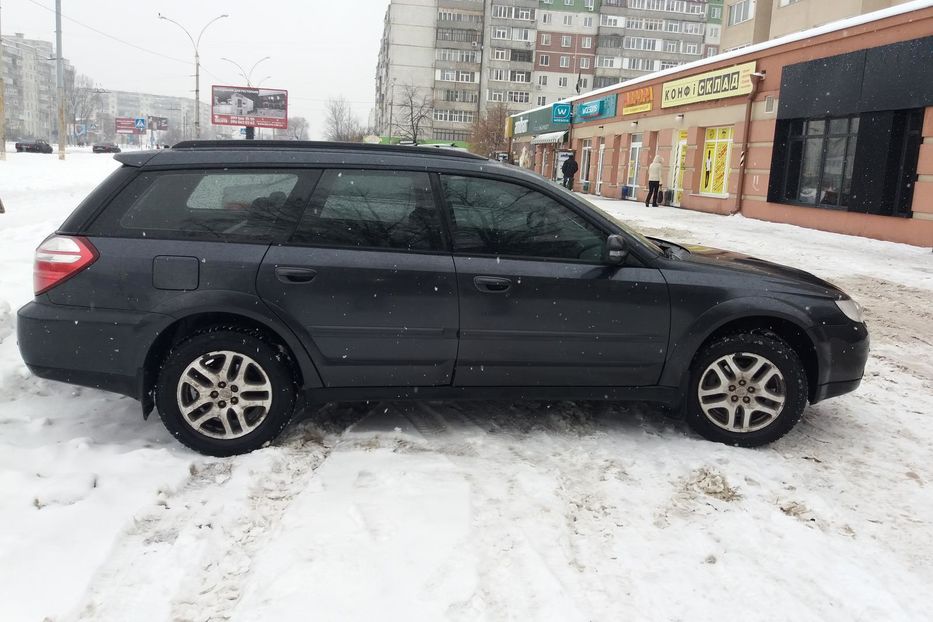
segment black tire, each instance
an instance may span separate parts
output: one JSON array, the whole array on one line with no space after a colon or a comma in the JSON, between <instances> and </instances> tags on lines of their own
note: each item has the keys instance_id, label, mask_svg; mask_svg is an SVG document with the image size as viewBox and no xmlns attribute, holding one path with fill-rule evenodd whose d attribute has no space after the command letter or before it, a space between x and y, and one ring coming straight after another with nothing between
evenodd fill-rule
<instances>
[{"instance_id":1,"label":"black tire","mask_svg":"<svg viewBox=\"0 0 933 622\"><path fill-rule=\"evenodd\" d=\"M292 362L283 350L257 331L239 329L235 327L219 327L196 333L171 349L160 369L155 390L155 401L162 422L172 435L186 446L202 454L221 457L247 453L262 447L276 438L289 422L295 410L297 389ZM265 418L252 430L239 438L219 439L199 432L184 419L177 398L181 377L191 363L208 353L227 351L247 356L260 366L271 387L271 405L266 411Z\"/></svg>"},{"instance_id":2,"label":"black tire","mask_svg":"<svg viewBox=\"0 0 933 622\"><path fill-rule=\"evenodd\" d=\"M710 344L700 351L693 362L686 400L685 419L693 430L708 440L744 447L756 447L770 443L784 436L800 419L807 404L808 384L805 370L796 351L778 336L767 332L760 333L755 332L729 335ZM701 407L699 393L700 383L707 369L722 357L741 353L747 353L764 357L774 365L783 377L784 403L778 414L762 428L746 432L728 430L713 422Z\"/></svg>"}]
</instances>

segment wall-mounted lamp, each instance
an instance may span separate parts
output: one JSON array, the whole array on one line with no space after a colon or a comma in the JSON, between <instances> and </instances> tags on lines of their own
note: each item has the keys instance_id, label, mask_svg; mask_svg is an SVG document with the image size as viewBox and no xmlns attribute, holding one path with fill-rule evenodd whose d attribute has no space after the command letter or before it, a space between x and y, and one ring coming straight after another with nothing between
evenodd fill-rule
<instances>
[{"instance_id":1,"label":"wall-mounted lamp","mask_svg":"<svg viewBox=\"0 0 933 622\"><path fill-rule=\"evenodd\" d=\"M683 113L675 115L675 119L679 122L684 120L684 115Z\"/></svg>"},{"instance_id":2,"label":"wall-mounted lamp","mask_svg":"<svg viewBox=\"0 0 933 622\"><path fill-rule=\"evenodd\" d=\"M637 120L631 122L631 127L633 128L637 128L639 121Z\"/></svg>"}]
</instances>

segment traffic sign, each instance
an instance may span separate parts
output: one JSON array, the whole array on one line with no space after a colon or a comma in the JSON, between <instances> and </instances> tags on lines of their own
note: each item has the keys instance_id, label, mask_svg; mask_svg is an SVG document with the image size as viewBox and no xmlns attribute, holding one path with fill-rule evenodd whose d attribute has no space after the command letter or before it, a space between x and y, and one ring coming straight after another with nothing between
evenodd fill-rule
<instances>
[{"instance_id":1,"label":"traffic sign","mask_svg":"<svg viewBox=\"0 0 933 622\"><path fill-rule=\"evenodd\" d=\"M572 123L572 104L563 102L557 102L552 105L552 123Z\"/></svg>"},{"instance_id":2,"label":"traffic sign","mask_svg":"<svg viewBox=\"0 0 933 622\"><path fill-rule=\"evenodd\" d=\"M145 130L146 128L146 119L142 117L138 117L140 118L135 118L134 123L136 129L139 130Z\"/></svg>"}]
</instances>

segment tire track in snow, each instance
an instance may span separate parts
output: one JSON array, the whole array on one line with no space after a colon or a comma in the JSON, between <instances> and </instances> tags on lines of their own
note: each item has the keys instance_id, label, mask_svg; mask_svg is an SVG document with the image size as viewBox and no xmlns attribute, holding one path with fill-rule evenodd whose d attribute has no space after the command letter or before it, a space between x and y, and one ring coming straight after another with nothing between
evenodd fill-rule
<instances>
[{"instance_id":1,"label":"tire track in snow","mask_svg":"<svg viewBox=\"0 0 933 622\"><path fill-rule=\"evenodd\" d=\"M280 444L245 456L192 464L190 478L179 490L161 493L157 507L140 516L116 543L106 563L98 570L77 613L69 618L76 621L131 620L142 622L148 620L199 621L227 620L239 599L254 556L295 498L330 452L335 440L311 423L303 423L289 430Z\"/></svg>"}]
</instances>

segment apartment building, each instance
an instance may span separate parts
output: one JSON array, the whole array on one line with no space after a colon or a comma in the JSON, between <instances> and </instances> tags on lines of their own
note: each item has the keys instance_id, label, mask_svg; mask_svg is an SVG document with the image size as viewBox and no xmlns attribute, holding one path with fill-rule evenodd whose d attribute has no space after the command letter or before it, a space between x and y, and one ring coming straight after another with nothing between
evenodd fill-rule
<instances>
[{"instance_id":1,"label":"apartment building","mask_svg":"<svg viewBox=\"0 0 933 622\"><path fill-rule=\"evenodd\" d=\"M864 14L901 4L909 0L725 0L722 42L722 51L729 51L826 24L837 20Z\"/></svg>"},{"instance_id":2,"label":"apartment building","mask_svg":"<svg viewBox=\"0 0 933 622\"><path fill-rule=\"evenodd\" d=\"M13 139L39 138L53 141L58 137L58 111L56 67L54 46L50 42L25 38L21 32L14 35L2 37L3 61L0 74L5 83L5 120L6 137ZM65 60L65 85L73 84L75 73L70 63Z\"/></svg>"},{"instance_id":3,"label":"apartment building","mask_svg":"<svg viewBox=\"0 0 933 622\"><path fill-rule=\"evenodd\" d=\"M163 117L168 118L169 130L157 137L160 142L171 143L194 137L195 102L194 98L188 98L124 91L101 91L100 96L101 104L97 118L97 135L92 135L92 139L107 140L115 140L114 119L118 117L138 118ZM229 128L211 125L210 104L201 102L200 110L202 138L226 137L233 132L238 132L239 128Z\"/></svg>"},{"instance_id":4,"label":"apartment building","mask_svg":"<svg viewBox=\"0 0 933 622\"><path fill-rule=\"evenodd\" d=\"M602 87L702 58L706 51L708 0L392 0L387 10L376 75L376 105L373 117L380 135L399 135L399 122L410 112L410 96L414 91L419 99L430 98L432 103L430 119L420 138L448 141L467 141L471 123L491 105L503 103L514 111L550 104L590 89ZM717 18L722 16L721 0Z\"/></svg>"}]
</instances>

